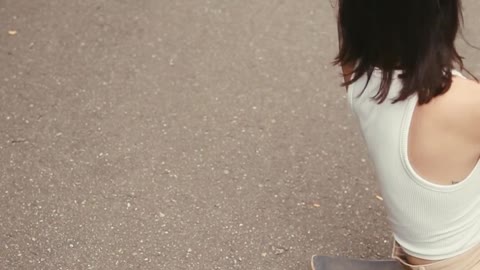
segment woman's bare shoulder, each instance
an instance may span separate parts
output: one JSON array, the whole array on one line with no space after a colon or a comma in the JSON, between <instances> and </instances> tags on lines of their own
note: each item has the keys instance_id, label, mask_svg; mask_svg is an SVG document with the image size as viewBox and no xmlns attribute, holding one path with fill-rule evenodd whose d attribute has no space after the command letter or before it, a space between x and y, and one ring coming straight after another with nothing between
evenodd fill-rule
<instances>
[{"instance_id":1,"label":"woman's bare shoulder","mask_svg":"<svg viewBox=\"0 0 480 270\"><path fill-rule=\"evenodd\" d=\"M458 77L454 77L451 87L448 92L441 96L437 97L432 100L432 105L433 109L445 124L454 128L474 140L478 141L478 145L480 146L480 83L475 81Z\"/></svg>"}]
</instances>

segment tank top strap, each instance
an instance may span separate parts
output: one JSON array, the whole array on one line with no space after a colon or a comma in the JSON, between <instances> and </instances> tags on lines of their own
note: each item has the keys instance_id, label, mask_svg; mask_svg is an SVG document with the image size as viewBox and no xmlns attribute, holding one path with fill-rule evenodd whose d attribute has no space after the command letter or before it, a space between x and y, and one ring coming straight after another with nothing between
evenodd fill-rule
<instances>
[{"instance_id":1,"label":"tank top strap","mask_svg":"<svg viewBox=\"0 0 480 270\"><path fill-rule=\"evenodd\" d=\"M462 73L455 69L452 69L452 75L455 76L466 79L466 78Z\"/></svg>"}]
</instances>

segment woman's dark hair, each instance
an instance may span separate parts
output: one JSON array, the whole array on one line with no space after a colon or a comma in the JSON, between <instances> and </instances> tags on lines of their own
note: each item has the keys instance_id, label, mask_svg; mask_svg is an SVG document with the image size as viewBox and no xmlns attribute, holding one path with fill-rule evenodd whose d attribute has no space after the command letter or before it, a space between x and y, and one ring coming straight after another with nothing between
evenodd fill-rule
<instances>
[{"instance_id":1,"label":"woman's dark hair","mask_svg":"<svg viewBox=\"0 0 480 270\"><path fill-rule=\"evenodd\" d=\"M339 30L340 50L333 64L340 65L355 65L352 78L344 83L345 87L352 84L366 74L370 78L375 68L381 69L383 73L379 91L373 98L379 103L386 101L395 70L401 70L400 78L403 84L403 89L393 103L404 100L417 92L419 104L429 103L433 98L446 92L450 88L452 81L452 70L455 64L463 70L463 62L455 47L455 40L458 32L463 23L462 7L461 0L339 0L338 26Z\"/></svg>"}]
</instances>

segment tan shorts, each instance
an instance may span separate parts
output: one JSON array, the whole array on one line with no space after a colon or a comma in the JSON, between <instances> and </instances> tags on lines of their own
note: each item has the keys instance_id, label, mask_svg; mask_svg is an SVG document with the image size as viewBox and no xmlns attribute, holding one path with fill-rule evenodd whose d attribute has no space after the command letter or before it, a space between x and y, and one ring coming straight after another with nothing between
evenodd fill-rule
<instances>
[{"instance_id":1,"label":"tan shorts","mask_svg":"<svg viewBox=\"0 0 480 270\"><path fill-rule=\"evenodd\" d=\"M406 269L419 270L480 270L480 245L477 246L462 254L449 259L444 260L429 264L421 265L411 265L407 263L405 251L395 242L392 254L392 258L398 260Z\"/></svg>"}]
</instances>

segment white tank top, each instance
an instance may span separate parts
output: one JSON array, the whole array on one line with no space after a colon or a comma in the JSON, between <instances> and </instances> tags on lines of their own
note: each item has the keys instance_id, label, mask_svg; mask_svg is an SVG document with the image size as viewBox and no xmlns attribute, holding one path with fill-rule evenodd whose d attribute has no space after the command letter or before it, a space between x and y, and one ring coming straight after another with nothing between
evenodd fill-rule
<instances>
[{"instance_id":1,"label":"white tank top","mask_svg":"<svg viewBox=\"0 0 480 270\"><path fill-rule=\"evenodd\" d=\"M409 255L428 260L441 260L453 257L462 253L480 243L480 165L479 163L465 180L455 185L447 186L434 184L422 178L414 171L407 157L408 135L413 112L418 100L416 94L404 101L392 104L391 100L397 97L402 87L398 71L394 78L387 100L383 103L379 104L371 98L376 94L379 88L382 74L381 70L375 70L363 94L360 95L368 80L366 75L350 86L348 92L349 103L360 124L363 136L367 144L368 150L376 170L377 177L387 210L389 219L394 233L394 238ZM463 76L458 72L454 71L454 76Z\"/></svg>"}]
</instances>

